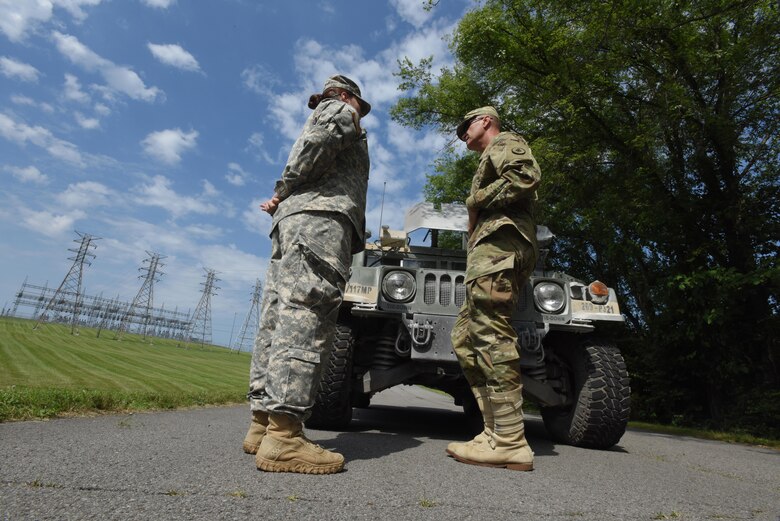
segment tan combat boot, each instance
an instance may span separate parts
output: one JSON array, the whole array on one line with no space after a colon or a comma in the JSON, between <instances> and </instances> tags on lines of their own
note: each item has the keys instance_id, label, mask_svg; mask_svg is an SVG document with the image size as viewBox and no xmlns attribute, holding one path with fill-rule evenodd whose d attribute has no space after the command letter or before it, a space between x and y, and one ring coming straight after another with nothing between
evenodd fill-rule
<instances>
[{"instance_id":1,"label":"tan combat boot","mask_svg":"<svg viewBox=\"0 0 780 521\"><path fill-rule=\"evenodd\" d=\"M487 387L472 387L471 389L483 417L484 429L476 436L472 440L465 442L451 442L447 447L446 451L449 455L461 451L463 446L467 445L476 444L487 442L489 436L489 432L494 428L494 421L492 408L487 405Z\"/></svg>"},{"instance_id":2,"label":"tan combat boot","mask_svg":"<svg viewBox=\"0 0 780 521\"><path fill-rule=\"evenodd\" d=\"M271 472L290 472L310 474L330 474L340 472L344 466L344 457L340 454L326 450L307 439L303 433L303 425L301 421L289 415L272 413L266 433L256 454L256 464L259 469Z\"/></svg>"},{"instance_id":3,"label":"tan combat boot","mask_svg":"<svg viewBox=\"0 0 780 521\"><path fill-rule=\"evenodd\" d=\"M246 454L256 454L262 440L266 433L269 422L269 414L262 411L252 411L252 420L248 431L243 442L243 449Z\"/></svg>"},{"instance_id":4,"label":"tan combat boot","mask_svg":"<svg viewBox=\"0 0 780 521\"><path fill-rule=\"evenodd\" d=\"M533 454L524 435L524 427L522 411L522 386L512 391L497 393L488 388L488 406L492 408L494 419L494 427L492 431L487 432L488 438L487 443L473 444L466 444L450 454L460 462L475 465L505 468L512 470L527 471L533 470Z\"/></svg>"}]
</instances>

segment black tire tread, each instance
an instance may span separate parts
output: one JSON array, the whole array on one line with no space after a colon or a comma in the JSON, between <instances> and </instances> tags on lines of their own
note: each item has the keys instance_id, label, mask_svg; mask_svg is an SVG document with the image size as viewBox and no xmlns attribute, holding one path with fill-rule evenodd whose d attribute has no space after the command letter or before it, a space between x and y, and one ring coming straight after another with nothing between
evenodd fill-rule
<instances>
[{"instance_id":1,"label":"black tire tread","mask_svg":"<svg viewBox=\"0 0 780 521\"><path fill-rule=\"evenodd\" d=\"M352 419L351 388L352 357L354 345L354 338L351 328L344 324L337 324L333 343L327 366L323 370L311 416L305 424L310 427L326 429L343 429L348 426Z\"/></svg>"},{"instance_id":2,"label":"black tire tread","mask_svg":"<svg viewBox=\"0 0 780 521\"><path fill-rule=\"evenodd\" d=\"M600 449L607 449L618 443L625 432L630 413L630 382L625 362L618 348L608 343L593 341L589 341L579 346L563 348L561 353L573 367L575 372L581 371L582 384L575 402L568 411L548 408L541 409L545 424L552 435L557 441L581 447Z\"/></svg>"}]
</instances>

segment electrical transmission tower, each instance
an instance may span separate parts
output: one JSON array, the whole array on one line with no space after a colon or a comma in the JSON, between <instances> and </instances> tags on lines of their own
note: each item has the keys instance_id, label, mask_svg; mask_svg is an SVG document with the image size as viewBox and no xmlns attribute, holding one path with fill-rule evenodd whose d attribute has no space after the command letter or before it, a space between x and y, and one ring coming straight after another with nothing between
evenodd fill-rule
<instances>
[{"instance_id":1,"label":"electrical transmission tower","mask_svg":"<svg viewBox=\"0 0 780 521\"><path fill-rule=\"evenodd\" d=\"M160 261L164 257L157 253L146 251L149 257L143 261L144 264L148 263L148 266L143 266L138 270L147 274L138 277L145 279L142 285L122 319L115 335L115 339L121 339L122 334L127 331L128 323L137 318L141 318L137 322L141 324L143 333L143 338L146 339L148 327L151 316L151 311L153 307L153 290L154 282L159 281L159 276L165 274L158 270L164 265Z\"/></svg>"},{"instance_id":2,"label":"electrical transmission tower","mask_svg":"<svg viewBox=\"0 0 780 521\"><path fill-rule=\"evenodd\" d=\"M220 280L216 276L216 271L208 268L203 268L206 272L206 281L202 284L204 288L200 300L193 313L190 328L184 340L188 342L195 338L200 340L201 345L212 342L211 337L212 331L210 297L216 294L216 290L221 289L214 284Z\"/></svg>"},{"instance_id":3,"label":"electrical transmission tower","mask_svg":"<svg viewBox=\"0 0 780 521\"><path fill-rule=\"evenodd\" d=\"M80 312L82 293L82 282L84 265L91 265L89 258L95 258L95 254L91 253L89 249L97 247L92 242L101 238L75 231L80 238L73 241L81 243L78 249L68 249L77 255L68 259L75 261L59 287L40 313L33 329L37 329L43 321L47 320L47 312L68 312L72 313L71 322L71 334L76 334Z\"/></svg>"},{"instance_id":4,"label":"electrical transmission tower","mask_svg":"<svg viewBox=\"0 0 780 521\"><path fill-rule=\"evenodd\" d=\"M262 295L262 285L259 279L257 279L252 296L252 304L241 329L236 341L235 349L240 352L244 347L248 347L247 351L251 352L254 344L254 340L257 334L259 327L260 307L259 303Z\"/></svg>"}]
</instances>

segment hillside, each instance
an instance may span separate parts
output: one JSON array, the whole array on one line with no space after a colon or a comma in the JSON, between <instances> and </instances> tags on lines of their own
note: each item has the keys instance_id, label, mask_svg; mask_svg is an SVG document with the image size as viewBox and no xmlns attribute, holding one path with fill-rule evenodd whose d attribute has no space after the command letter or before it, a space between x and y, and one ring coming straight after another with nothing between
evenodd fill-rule
<instances>
[{"instance_id":1,"label":"hillside","mask_svg":"<svg viewBox=\"0 0 780 521\"><path fill-rule=\"evenodd\" d=\"M250 354L213 346L186 345L170 339L148 338L127 334L120 340L114 340L114 332L105 330L97 338L97 329L81 328L78 335L71 335L69 325L45 324L33 331L34 321L3 317L0 321L0 421L42 418L65 415L107 411L163 409L200 405L239 402L244 400L247 389Z\"/></svg>"}]
</instances>

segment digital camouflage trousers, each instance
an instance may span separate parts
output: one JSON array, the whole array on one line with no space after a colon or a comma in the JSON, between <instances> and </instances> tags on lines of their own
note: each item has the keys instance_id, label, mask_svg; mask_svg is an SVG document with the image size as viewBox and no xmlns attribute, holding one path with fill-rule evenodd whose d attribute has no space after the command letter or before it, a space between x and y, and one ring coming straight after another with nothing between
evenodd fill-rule
<instances>
[{"instance_id":1,"label":"digital camouflage trousers","mask_svg":"<svg viewBox=\"0 0 780 521\"><path fill-rule=\"evenodd\" d=\"M537 258L537 247L527 240L514 227L504 226L494 233L483 239L467 253L466 297L451 334L453 348L471 388L489 386L497 392L507 392L515 389L521 385L520 365L520 353L516 332L512 326L511 319L518 302L519 292L532 273Z\"/></svg>"},{"instance_id":2,"label":"digital camouflage trousers","mask_svg":"<svg viewBox=\"0 0 780 521\"><path fill-rule=\"evenodd\" d=\"M351 260L352 224L346 216L336 212L304 212L290 215L279 221L272 232L272 252L266 276L260 314L259 330L255 341L250 371L249 396L251 409L268 412L282 412L304 420L310 415L323 367L327 362L335 332L335 324L341 302Z\"/></svg>"}]
</instances>

